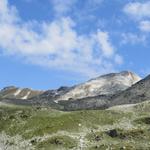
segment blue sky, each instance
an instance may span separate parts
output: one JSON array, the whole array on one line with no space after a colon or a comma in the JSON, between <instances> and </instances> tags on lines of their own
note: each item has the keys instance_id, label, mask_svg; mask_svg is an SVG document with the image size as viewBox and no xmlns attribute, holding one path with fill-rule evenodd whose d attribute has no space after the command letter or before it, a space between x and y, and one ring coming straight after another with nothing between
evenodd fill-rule
<instances>
[{"instance_id":1,"label":"blue sky","mask_svg":"<svg viewBox=\"0 0 150 150\"><path fill-rule=\"evenodd\" d=\"M118 72L124 70L130 70L138 74L143 77L150 74L150 63L149 59L150 53L150 34L150 0L89 0L18 0L0 0L0 70L0 88L11 85L15 85L21 87L29 87L35 89L47 89L56 88L62 85L68 86L82 82L100 75L111 72Z\"/></svg>"}]
</instances>

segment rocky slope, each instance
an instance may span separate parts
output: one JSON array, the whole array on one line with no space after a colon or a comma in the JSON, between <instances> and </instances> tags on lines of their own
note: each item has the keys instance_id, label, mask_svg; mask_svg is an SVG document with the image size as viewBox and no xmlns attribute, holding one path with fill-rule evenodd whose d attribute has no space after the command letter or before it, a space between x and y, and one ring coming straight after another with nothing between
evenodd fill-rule
<instances>
[{"instance_id":1,"label":"rocky slope","mask_svg":"<svg viewBox=\"0 0 150 150\"><path fill-rule=\"evenodd\" d=\"M39 91L30 89L29 88L25 88L21 89L23 88L19 88L12 86L8 87L6 87L1 90L0 91L0 97L4 99L4 98L15 99L20 99L25 100L41 94L43 93L43 91Z\"/></svg>"},{"instance_id":2,"label":"rocky slope","mask_svg":"<svg viewBox=\"0 0 150 150\"><path fill-rule=\"evenodd\" d=\"M128 88L140 80L142 79L137 75L131 72L127 71L122 71L124 72L117 73L113 73L105 75L99 77L88 81L79 85L75 86L70 90L66 93L61 95L57 100L74 100L83 98L88 97L92 97L96 96L101 95L115 94Z\"/></svg>"},{"instance_id":3,"label":"rocky slope","mask_svg":"<svg viewBox=\"0 0 150 150\"><path fill-rule=\"evenodd\" d=\"M68 100L71 101L80 99L84 99L91 97L95 97L101 95L110 95L115 94L128 88L141 79L139 76L131 72L127 71L122 71L124 72L117 73L113 73L104 75L93 79L81 84L71 87L62 87L58 89L54 90L49 90L38 96L33 98L32 100L35 101L44 102L49 103L47 102L53 101L56 103L58 103L65 100L68 101Z\"/></svg>"},{"instance_id":4,"label":"rocky slope","mask_svg":"<svg viewBox=\"0 0 150 150\"><path fill-rule=\"evenodd\" d=\"M122 93L117 94L113 96L111 105L115 105L118 104L116 105L125 104L132 104L142 102L150 99L150 75L148 76L142 80L138 82L126 90L121 92Z\"/></svg>"},{"instance_id":5,"label":"rocky slope","mask_svg":"<svg viewBox=\"0 0 150 150\"><path fill-rule=\"evenodd\" d=\"M107 95L91 97L86 98L78 99L75 101L71 100L73 101L64 102L66 101L61 101L61 103L64 107L65 110L69 110L92 109L103 109L118 105L129 104L134 104L149 100L150 98L150 75L136 83L127 89L118 93L111 95Z\"/></svg>"}]
</instances>

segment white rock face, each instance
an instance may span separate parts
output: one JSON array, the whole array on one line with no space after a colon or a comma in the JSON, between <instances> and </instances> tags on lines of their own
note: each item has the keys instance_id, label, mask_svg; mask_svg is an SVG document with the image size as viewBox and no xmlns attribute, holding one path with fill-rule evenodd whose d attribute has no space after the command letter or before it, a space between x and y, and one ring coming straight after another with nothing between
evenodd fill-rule
<instances>
[{"instance_id":1,"label":"white rock face","mask_svg":"<svg viewBox=\"0 0 150 150\"><path fill-rule=\"evenodd\" d=\"M114 94L120 91L124 90L128 88L140 80L142 79L137 75L133 73L128 71L123 71L125 72L115 73L104 75L99 77L88 81L82 84L76 86L71 90L65 94L61 96L60 96L58 100L62 100L77 99L93 96L102 95L110 94Z\"/></svg>"}]
</instances>

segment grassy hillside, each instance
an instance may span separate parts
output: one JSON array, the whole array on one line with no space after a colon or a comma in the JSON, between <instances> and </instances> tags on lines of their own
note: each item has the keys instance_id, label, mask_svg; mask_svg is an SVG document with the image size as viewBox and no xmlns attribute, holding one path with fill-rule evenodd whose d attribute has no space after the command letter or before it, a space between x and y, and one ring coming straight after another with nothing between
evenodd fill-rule
<instances>
[{"instance_id":1,"label":"grassy hillside","mask_svg":"<svg viewBox=\"0 0 150 150\"><path fill-rule=\"evenodd\" d=\"M17 150L17 149L28 150L33 149L38 150L72 150L96 150L94 149L104 150L108 149L113 150L124 150L122 149L131 150L150 150L150 103L146 102L137 105L129 106L115 107L108 110L89 110L83 111L63 112L55 110L49 108L14 106L16 105L8 105L0 104L0 146L2 149Z\"/></svg>"}]
</instances>

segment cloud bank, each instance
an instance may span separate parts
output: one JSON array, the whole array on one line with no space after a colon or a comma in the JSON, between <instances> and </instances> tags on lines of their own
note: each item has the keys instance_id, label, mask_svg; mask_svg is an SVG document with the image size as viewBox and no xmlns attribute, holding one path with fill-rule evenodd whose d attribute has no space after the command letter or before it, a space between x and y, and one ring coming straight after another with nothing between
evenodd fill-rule
<instances>
[{"instance_id":1,"label":"cloud bank","mask_svg":"<svg viewBox=\"0 0 150 150\"><path fill-rule=\"evenodd\" d=\"M150 32L150 1L146 1L148 2L131 2L127 4L126 5L123 10L124 10L125 13L134 19L137 20L137 21L139 25L138 25L140 30L144 32Z\"/></svg>"},{"instance_id":2,"label":"cloud bank","mask_svg":"<svg viewBox=\"0 0 150 150\"><path fill-rule=\"evenodd\" d=\"M123 62L122 58L117 52L114 46L112 45L110 37L108 32L99 29L94 33L83 34L79 34L76 30L76 22L70 17L65 15L58 18L57 17L51 22L47 22L37 23L41 31L39 32L35 30L35 23L31 21L29 22L25 22L20 18L18 10L13 6L11 6L7 0L1 0L0 3L0 50L4 54L17 57L21 57L22 61L49 68L74 72L84 76L92 77L102 73L113 71L117 65ZM62 14L67 12L72 5L68 0L68 7L60 5L54 4L54 8L56 12ZM58 0L54 2L60 2Z\"/></svg>"},{"instance_id":3,"label":"cloud bank","mask_svg":"<svg viewBox=\"0 0 150 150\"><path fill-rule=\"evenodd\" d=\"M135 18L138 19L146 18L150 18L150 10L149 12L150 8L150 1L146 2L131 2L127 4L124 8L124 12L125 12L129 15L130 15Z\"/></svg>"}]
</instances>

